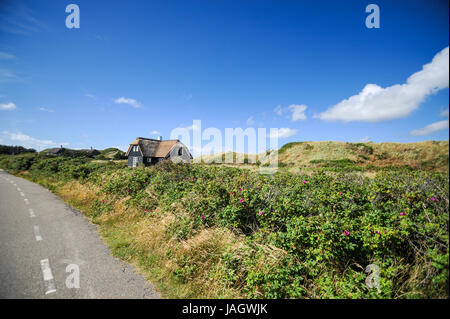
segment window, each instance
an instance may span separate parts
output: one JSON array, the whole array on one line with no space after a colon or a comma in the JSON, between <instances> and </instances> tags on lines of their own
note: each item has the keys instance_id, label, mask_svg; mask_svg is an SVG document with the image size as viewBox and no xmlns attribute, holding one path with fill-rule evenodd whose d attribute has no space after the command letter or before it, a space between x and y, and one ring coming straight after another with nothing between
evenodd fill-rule
<instances>
[{"instance_id":1,"label":"window","mask_svg":"<svg viewBox=\"0 0 450 319\"><path fill-rule=\"evenodd\" d=\"M179 148L178 152L178 156L182 156L183 155L182 152L182 148Z\"/></svg>"}]
</instances>

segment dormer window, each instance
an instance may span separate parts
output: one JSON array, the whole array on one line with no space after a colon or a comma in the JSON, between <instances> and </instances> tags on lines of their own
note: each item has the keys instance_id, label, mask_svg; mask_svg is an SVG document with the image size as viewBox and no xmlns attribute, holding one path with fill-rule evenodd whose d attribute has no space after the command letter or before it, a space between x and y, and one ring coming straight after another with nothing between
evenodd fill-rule
<instances>
[{"instance_id":1,"label":"dormer window","mask_svg":"<svg viewBox=\"0 0 450 319\"><path fill-rule=\"evenodd\" d=\"M134 152L138 152L138 146L133 146L133 150Z\"/></svg>"},{"instance_id":2,"label":"dormer window","mask_svg":"<svg viewBox=\"0 0 450 319\"><path fill-rule=\"evenodd\" d=\"M178 156L182 156L182 148L179 148L178 151Z\"/></svg>"}]
</instances>

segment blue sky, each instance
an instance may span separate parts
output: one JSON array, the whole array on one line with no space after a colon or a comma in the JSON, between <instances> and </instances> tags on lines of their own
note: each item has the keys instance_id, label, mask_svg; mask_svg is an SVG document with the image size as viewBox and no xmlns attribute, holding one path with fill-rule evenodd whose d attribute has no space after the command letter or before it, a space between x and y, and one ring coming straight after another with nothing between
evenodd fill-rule
<instances>
[{"instance_id":1,"label":"blue sky","mask_svg":"<svg viewBox=\"0 0 450 319\"><path fill-rule=\"evenodd\" d=\"M252 127L281 128L279 145L294 141L337 141L410 142L428 140L448 140L448 57L449 21L447 1L266 1L262 0L234 1L225 0L141 1L59 0L55 1L0 1L0 144L22 145L39 149L62 144L75 148L104 148L114 146L124 149L136 136L168 138L174 128L191 126L194 119L202 120L202 128ZM367 29L365 7L372 2L380 7L380 29ZM66 7L71 2L80 7L80 29L66 29Z\"/></svg>"}]
</instances>

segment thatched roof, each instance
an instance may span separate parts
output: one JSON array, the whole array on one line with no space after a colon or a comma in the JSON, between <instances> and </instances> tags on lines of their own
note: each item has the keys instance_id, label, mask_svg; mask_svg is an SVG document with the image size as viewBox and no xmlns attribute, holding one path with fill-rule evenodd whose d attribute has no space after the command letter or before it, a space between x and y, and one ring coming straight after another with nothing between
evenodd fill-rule
<instances>
[{"instance_id":1,"label":"thatched roof","mask_svg":"<svg viewBox=\"0 0 450 319\"><path fill-rule=\"evenodd\" d=\"M141 151L145 157L156 157L163 158L167 157L167 156L174 145L180 141L178 140L164 140L164 141L153 139L138 137L130 145L126 154L128 156L132 146L138 145Z\"/></svg>"}]
</instances>

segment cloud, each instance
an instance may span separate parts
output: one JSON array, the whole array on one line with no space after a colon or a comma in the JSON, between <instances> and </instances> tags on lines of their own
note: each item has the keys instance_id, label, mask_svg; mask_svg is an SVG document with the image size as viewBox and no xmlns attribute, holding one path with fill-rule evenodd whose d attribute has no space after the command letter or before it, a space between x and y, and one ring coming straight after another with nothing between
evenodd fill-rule
<instances>
[{"instance_id":1,"label":"cloud","mask_svg":"<svg viewBox=\"0 0 450 319\"><path fill-rule=\"evenodd\" d=\"M150 134L154 135L158 135L162 134L158 131L154 130L155 131L151 131Z\"/></svg>"},{"instance_id":2,"label":"cloud","mask_svg":"<svg viewBox=\"0 0 450 319\"><path fill-rule=\"evenodd\" d=\"M282 115L284 110L283 109L281 106L282 105L278 105L274 110L275 113L280 116Z\"/></svg>"},{"instance_id":3,"label":"cloud","mask_svg":"<svg viewBox=\"0 0 450 319\"><path fill-rule=\"evenodd\" d=\"M89 94L85 94L85 96L91 98L92 99L96 99L95 95L91 94L87 93Z\"/></svg>"},{"instance_id":4,"label":"cloud","mask_svg":"<svg viewBox=\"0 0 450 319\"><path fill-rule=\"evenodd\" d=\"M285 108L282 108L279 104L274 110L275 113L280 116L286 113L291 112L290 119L291 117L291 121L293 121L306 120L307 118L305 114L307 107L306 105L302 105L292 104Z\"/></svg>"},{"instance_id":5,"label":"cloud","mask_svg":"<svg viewBox=\"0 0 450 319\"><path fill-rule=\"evenodd\" d=\"M9 70L5 69L0 69L0 82L13 82L22 81L22 79L13 72Z\"/></svg>"},{"instance_id":6,"label":"cloud","mask_svg":"<svg viewBox=\"0 0 450 319\"><path fill-rule=\"evenodd\" d=\"M8 4L2 6L2 11L0 11L0 31L18 35L29 35L38 31L48 29L46 25L34 17L38 15L31 9L22 2L24 1L12 1Z\"/></svg>"},{"instance_id":7,"label":"cloud","mask_svg":"<svg viewBox=\"0 0 450 319\"><path fill-rule=\"evenodd\" d=\"M440 115L442 117L449 117L449 108L443 110L441 110Z\"/></svg>"},{"instance_id":8,"label":"cloud","mask_svg":"<svg viewBox=\"0 0 450 319\"><path fill-rule=\"evenodd\" d=\"M430 135L438 131L448 129L449 127L449 120L442 120L444 121L435 122L426 126L423 128L411 131L410 134L412 136L421 136Z\"/></svg>"},{"instance_id":9,"label":"cloud","mask_svg":"<svg viewBox=\"0 0 450 319\"><path fill-rule=\"evenodd\" d=\"M42 107L39 108L40 111L49 112L51 113L55 111L53 110Z\"/></svg>"},{"instance_id":10,"label":"cloud","mask_svg":"<svg viewBox=\"0 0 450 319\"><path fill-rule=\"evenodd\" d=\"M193 95L191 94L184 94L182 97L184 100L189 101L193 98Z\"/></svg>"},{"instance_id":11,"label":"cloud","mask_svg":"<svg viewBox=\"0 0 450 319\"><path fill-rule=\"evenodd\" d=\"M12 102L8 103L0 104L0 110L12 110L16 109L16 105L13 103Z\"/></svg>"},{"instance_id":12,"label":"cloud","mask_svg":"<svg viewBox=\"0 0 450 319\"><path fill-rule=\"evenodd\" d=\"M278 138L278 139L291 137L292 136L298 133L296 129L285 128L281 128L277 130L274 130L276 131L270 133L269 136L271 138Z\"/></svg>"},{"instance_id":13,"label":"cloud","mask_svg":"<svg viewBox=\"0 0 450 319\"><path fill-rule=\"evenodd\" d=\"M255 123L253 116L250 116L247 120L246 122L247 126L253 126Z\"/></svg>"},{"instance_id":14,"label":"cloud","mask_svg":"<svg viewBox=\"0 0 450 319\"><path fill-rule=\"evenodd\" d=\"M3 52L0 51L0 60L9 60L14 59L17 57L14 55L9 53Z\"/></svg>"},{"instance_id":15,"label":"cloud","mask_svg":"<svg viewBox=\"0 0 450 319\"><path fill-rule=\"evenodd\" d=\"M449 87L449 48L448 46L434 56L433 60L429 63L424 65L421 70L411 75L404 84L397 84L384 88L374 84L367 84L360 93L338 103L315 117L328 121L333 121L340 120L346 122L354 121L377 122L405 117L418 108L428 95L433 94L441 90Z\"/></svg>"},{"instance_id":16,"label":"cloud","mask_svg":"<svg viewBox=\"0 0 450 319\"><path fill-rule=\"evenodd\" d=\"M293 104L287 107L292 113L292 121L306 120L306 116L304 113L307 108L307 106L305 105L299 105Z\"/></svg>"},{"instance_id":17,"label":"cloud","mask_svg":"<svg viewBox=\"0 0 450 319\"><path fill-rule=\"evenodd\" d=\"M134 99L130 98L121 97L114 100L114 102L118 104L126 104L130 105L135 108L137 108L141 107L141 103L140 103Z\"/></svg>"},{"instance_id":18,"label":"cloud","mask_svg":"<svg viewBox=\"0 0 450 319\"><path fill-rule=\"evenodd\" d=\"M50 140L42 140L31 137L20 132L16 133L12 133L8 131L3 131L2 134L9 140L15 142L13 143L18 143L25 147L29 148L33 148L37 149L43 147L47 147L58 146L62 145L65 146L69 144L67 143L57 143Z\"/></svg>"},{"instance_id":19,"label":"cloud","mask_svg":"<svg viewBox=\"0 0 450 319\"><path fill-rule=\"evenodd\" d=\"M369 136L365 136L365 137L360 139L360 142L366 143L370 141L370 137Z\"/></svg>"}]
</instances>

